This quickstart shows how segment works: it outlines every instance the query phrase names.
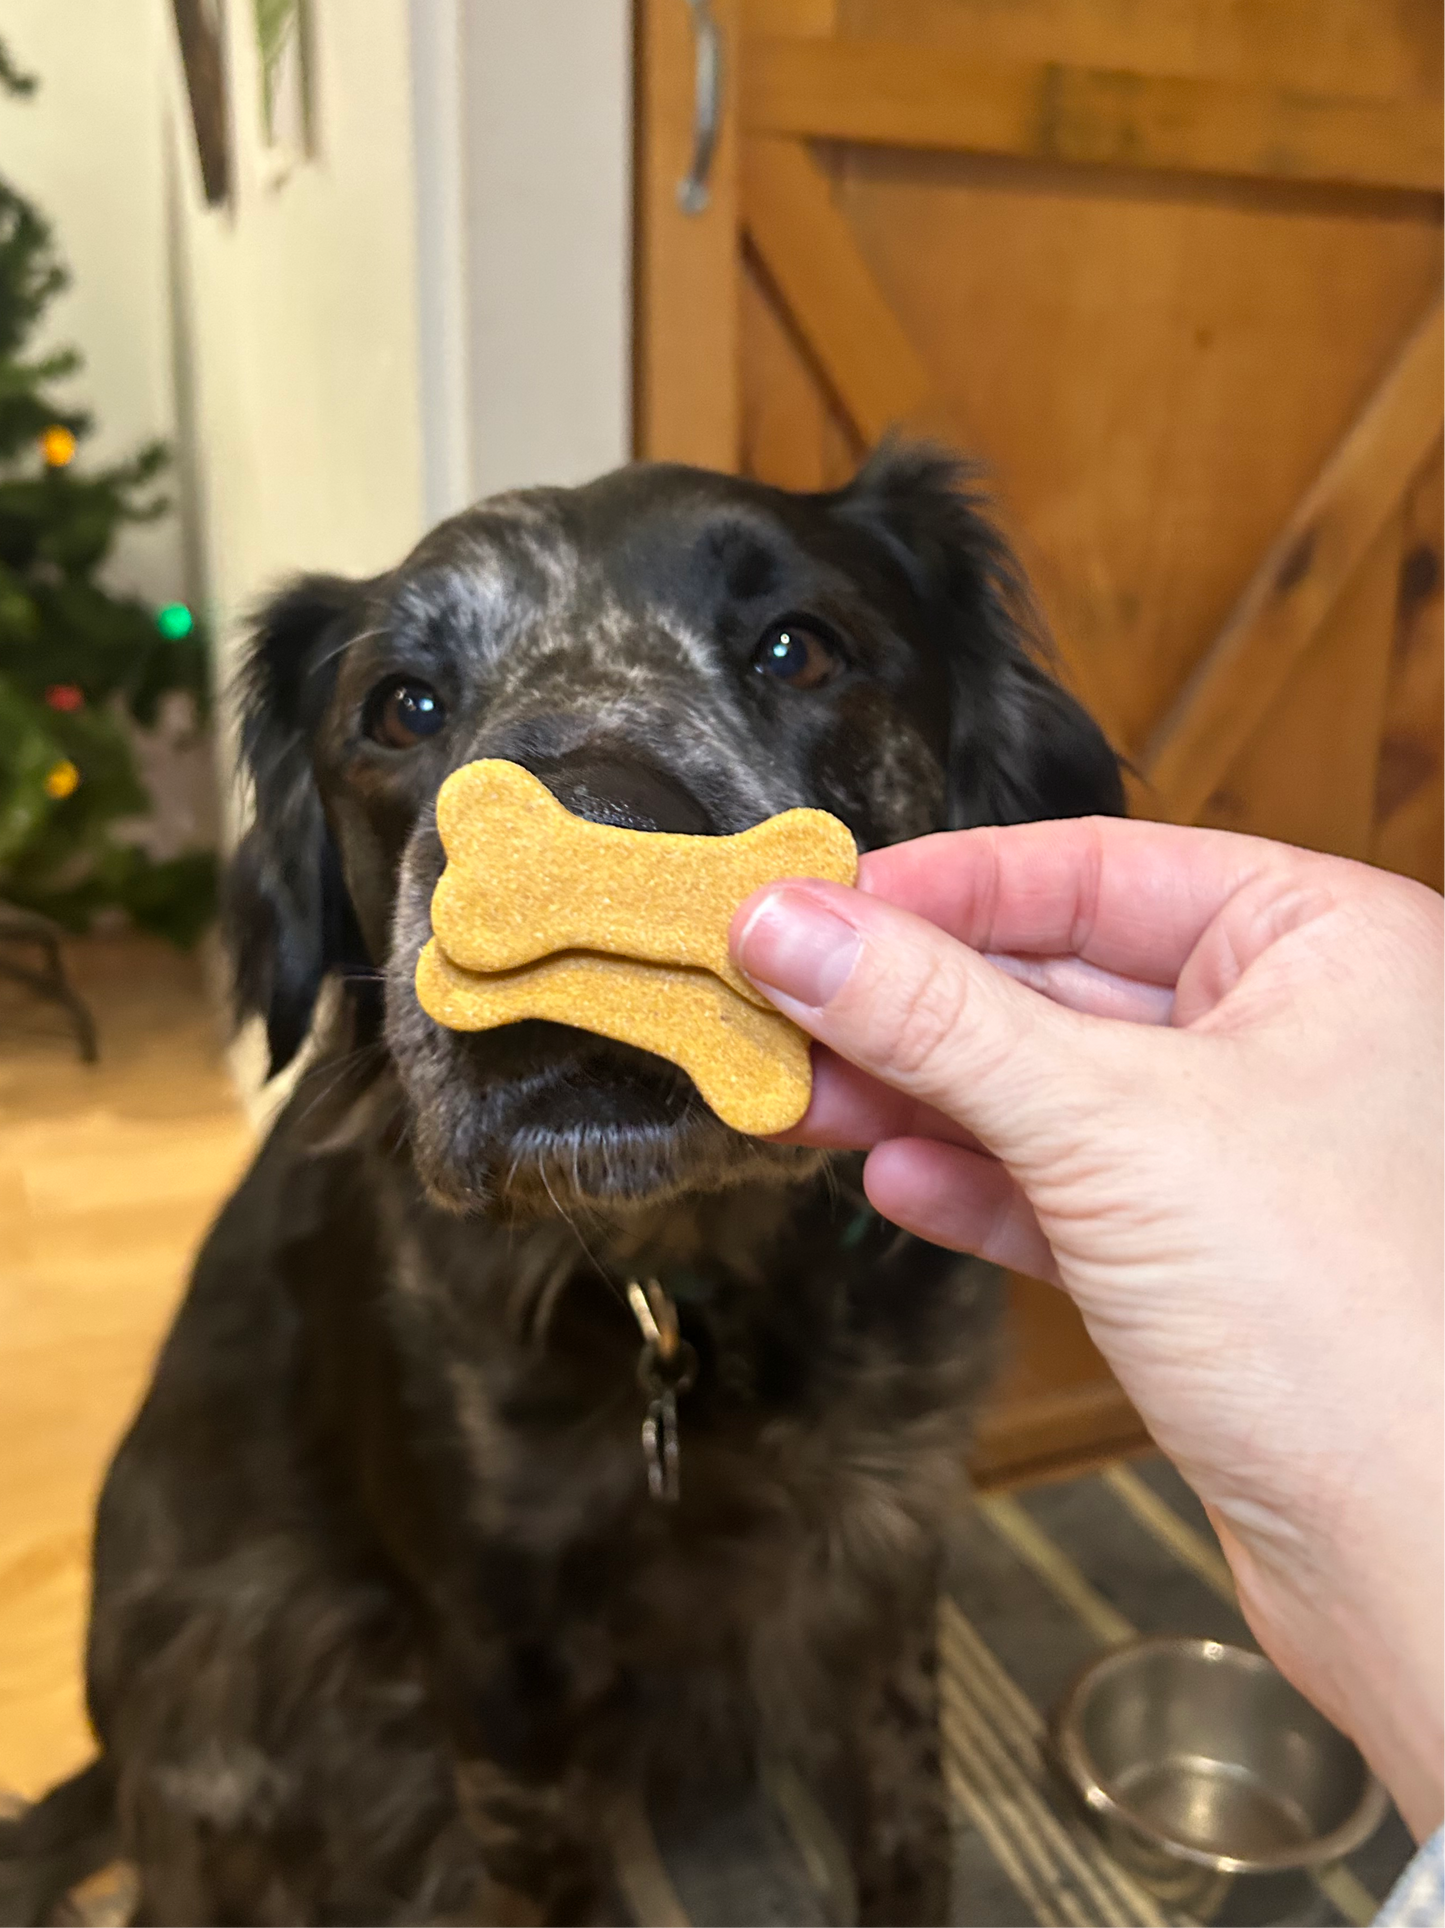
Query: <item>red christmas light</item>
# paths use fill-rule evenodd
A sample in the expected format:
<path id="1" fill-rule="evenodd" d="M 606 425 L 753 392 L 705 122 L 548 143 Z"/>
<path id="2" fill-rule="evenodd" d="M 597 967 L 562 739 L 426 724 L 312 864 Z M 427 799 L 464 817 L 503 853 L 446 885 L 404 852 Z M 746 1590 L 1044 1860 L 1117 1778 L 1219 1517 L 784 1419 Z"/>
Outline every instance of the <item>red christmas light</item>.
<path id="1" fill-rule="evenodd" d="M 43 697 L 47 705 L 57 712 L 72 713 L 83 708 L 85 699 L 82 690 L 74 684 L 63 683 L 48 686 Z"/>

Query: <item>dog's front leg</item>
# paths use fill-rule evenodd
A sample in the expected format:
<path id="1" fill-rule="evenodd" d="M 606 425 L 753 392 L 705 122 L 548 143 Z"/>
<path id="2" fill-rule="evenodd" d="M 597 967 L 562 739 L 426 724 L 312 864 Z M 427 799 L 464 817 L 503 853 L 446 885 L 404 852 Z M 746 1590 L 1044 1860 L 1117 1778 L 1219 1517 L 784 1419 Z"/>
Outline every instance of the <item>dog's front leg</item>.
<path id="1" fill-rule="evenodd" d="M 951 1831 L 940 1761 L 935 1634 L 932 1610 L 864 1711 L 855 1738 L 859 1777 L 858 1825 L 852 1849 L 860 1924 L 940 1924 L 950 1920 Z"/>
<path id="2" fill-rule="evenodd" d="M 609 1863 L 599 1821 L 607 1806 L 606 1794 L 591 1774 L 577 1768 L 552 1779 L 529 1778 L 486 1759 L 473 1758 L 457 1763 L 457 1787 L 463 1816 L 481 1851 L 492 1891 L 484 1898 L 485 1919 L 506 1928 L 542 1928 L 546 1925 L 599 1922 L 609 1889 Z"/>

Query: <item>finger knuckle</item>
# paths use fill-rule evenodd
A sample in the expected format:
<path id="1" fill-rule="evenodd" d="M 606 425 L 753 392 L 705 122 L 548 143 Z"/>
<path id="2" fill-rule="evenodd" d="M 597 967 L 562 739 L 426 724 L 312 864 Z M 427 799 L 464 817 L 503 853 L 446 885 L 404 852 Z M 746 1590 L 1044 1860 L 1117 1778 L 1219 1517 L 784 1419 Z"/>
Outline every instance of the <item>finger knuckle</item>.
<path id="1" fill-rule="evenodd" d="M 963 1018 L 965 999 L 962 985 L 936 958 L 927 957 L 911 979 L 888 985 L 882 1007 L 882 1054 L 892 1072 L 910 1080 L 918 1080 L 946 1054 Z"/>

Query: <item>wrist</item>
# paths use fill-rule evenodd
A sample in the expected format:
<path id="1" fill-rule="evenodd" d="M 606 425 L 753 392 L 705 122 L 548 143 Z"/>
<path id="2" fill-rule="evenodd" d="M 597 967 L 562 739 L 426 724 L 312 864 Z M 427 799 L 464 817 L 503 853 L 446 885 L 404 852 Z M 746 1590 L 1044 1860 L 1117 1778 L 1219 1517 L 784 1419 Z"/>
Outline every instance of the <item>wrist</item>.
<path id="1" fill-rule="evenodd" d="M 1442 1557 L 1439 1492 L 1410 1491 L 1408 1529 L 1392 1535 L 1359 1533 L 1355 1542 L 1353 1589 L 1347 1589 L 1339 1615 L 1342 1696 L 1347 1702 L 1343 1722 L 1390 1791 L 1416 1838 L 1423 1840 L 1441 1823 L 1445 1800 L 1442 1790 L 1442 1759 L 1445 1755 L 1445 1671 L 1442 1667 Z"/>
<path id="2" fill-rule="evenodd" d="M 1445 1808 L 1442 1772 L 1445 1732 L 1442 1720 L 1437 1639 L 1427 1640 L 1415 1616 L 1372 1609 L 1367 1616 L 1338 1615 L 1337 1648 L 1324 1695 L 1338 1704 L 1322 1708 L 1353 1739 L 1394 1800 L 1416 1840 L 1423 1841 L 1440 1825 Z M 1424 1576 L 1415 1574 L 1418 1589 Z"/>
<path id="3" fill-rule="evenodd" d="M 1445 1753 L 1445 1684 L 1442 1680 L 1442 1592 L 1439 1508 L 1429 1493 L 1411 1493 L 1412 1534 L 1393 1533 L 1369 1505 L 1341 1510 L 1337 1526 L 1318 1541 L 1282 1559 L 1278 1545 L 1239 1538 L 1224 1521 L 1215 1521 L 1238 1586 L 1241 1609 L 1263 1648 L 1292 1682 L 1358 1745 L 1418 1839 L 1425 1839 L 1443 1819 L 1442 1757 Z"/>

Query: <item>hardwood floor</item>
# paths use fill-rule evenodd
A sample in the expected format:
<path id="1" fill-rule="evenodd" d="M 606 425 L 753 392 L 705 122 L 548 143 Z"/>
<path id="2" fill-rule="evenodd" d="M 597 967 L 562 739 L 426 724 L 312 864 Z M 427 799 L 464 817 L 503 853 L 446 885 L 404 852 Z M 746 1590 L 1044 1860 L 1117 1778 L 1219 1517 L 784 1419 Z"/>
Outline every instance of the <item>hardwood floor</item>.
<path id="1" fill-rule="evenodd" d="M 70 944 L 67 962 L 98 1018 L 101 1058 L 95 1067 L 80 1064 L 62 1014 L 0 980 L 0 1468 L 0 1786 L 31 1797 L 82 1763 L 92 1750 L 79 1687 L 91 1513 L 100 1476 L 141 1392 L 201 1236 L 249 1156 L 253 1135 L 226 1068 L 221 1030 L 197 961 L 131 937 Z"/>

